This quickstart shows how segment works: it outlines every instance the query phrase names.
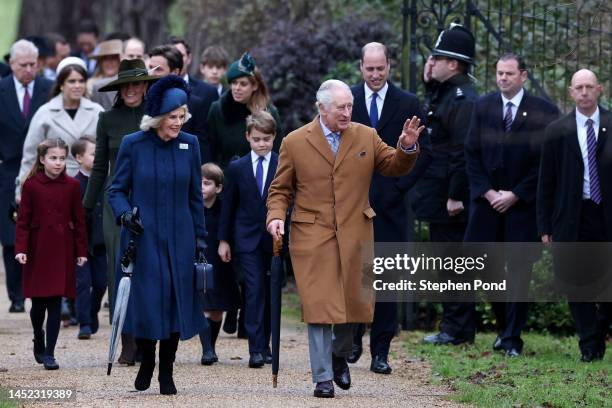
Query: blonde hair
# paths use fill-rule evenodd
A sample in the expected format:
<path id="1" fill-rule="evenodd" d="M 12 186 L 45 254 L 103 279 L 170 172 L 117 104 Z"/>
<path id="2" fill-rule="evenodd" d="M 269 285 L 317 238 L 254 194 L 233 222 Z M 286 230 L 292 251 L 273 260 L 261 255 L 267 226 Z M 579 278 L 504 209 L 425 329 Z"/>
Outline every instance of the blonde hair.
<path id="1" fill-rule="evenodd" d="M 69 153 L 69 148 L 67 144 L 62 139 L 58 138 L 50 138 L 46 139 L 37 146 L 37 155 L 36 160 L 32 168 L 26 177 L 26 180 L 30 178 L 35 176 L 39 171 L 44 171 L 44 166 L 41 162 L 40 159 L 44 157 L 50 148 L 61 148 L 65 150 L 67 157 Z"/>
<path id="2" fill-rule="evenodd" d="M 140 129 L 143 131 L 148 131 L 151 129 L 155 129 L 159 128 L 161 121 L 167 117 L 171 112 L 167 112 L 169 113 L 153 117 L 146 115 L 143 116 L 140 125 Z M 183 126 L 192 116 L 190 113 L 186 104 L 185 104 L 176 109 L 184 109 L 185 115 L 185 120 L 183 123 Z"/>

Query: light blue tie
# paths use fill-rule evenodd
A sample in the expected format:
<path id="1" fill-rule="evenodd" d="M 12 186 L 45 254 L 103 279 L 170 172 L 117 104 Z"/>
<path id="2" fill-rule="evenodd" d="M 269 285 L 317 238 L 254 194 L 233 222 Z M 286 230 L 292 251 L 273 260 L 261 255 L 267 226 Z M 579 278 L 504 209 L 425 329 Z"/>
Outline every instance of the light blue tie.
<path id="1" fill-rule="evenodd" d="M 329 136 L 331 137 L 328 140 L 331 148 L 334 155 L 334 157 L 337 153 L 339 145 L 340 137 L 337 133 L 336 133 L 331 132 Z"/>

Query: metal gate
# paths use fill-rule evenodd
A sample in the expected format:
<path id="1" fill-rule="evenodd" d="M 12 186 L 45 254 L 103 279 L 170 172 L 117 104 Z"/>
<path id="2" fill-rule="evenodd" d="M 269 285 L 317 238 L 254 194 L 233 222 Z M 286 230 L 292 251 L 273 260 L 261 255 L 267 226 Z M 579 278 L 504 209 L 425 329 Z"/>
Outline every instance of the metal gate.
<path id="1" fill-rule="evenodd" d="M 610 109 L 612 102 L 612 40 L 612 7 L 608 1 L 558 2 L 550 1 L 538 2 L 519 0 L 404 0 L 403 14 L 404 18 L 402 42 L 402 86 L 422 96 L 423 88 L 421 77 L 424 63 L 439 32 L 448 27 L 451 22 L 462 24 L 472 31 L 476 39 L 476 66 L 473 73 L 477 80 L 476 87 L 481 94 L 496 90 L 495 79 L 495 62 L 500 55 L 510 51 L 521 55 L 526 60 L 530 73 L 529 90 L 554 102 L 565 112 L 574 107 L 567 91 L 572 73 L 581 68 L 589 68 L 595 72 L 604 88 L 600 104 Z"/>

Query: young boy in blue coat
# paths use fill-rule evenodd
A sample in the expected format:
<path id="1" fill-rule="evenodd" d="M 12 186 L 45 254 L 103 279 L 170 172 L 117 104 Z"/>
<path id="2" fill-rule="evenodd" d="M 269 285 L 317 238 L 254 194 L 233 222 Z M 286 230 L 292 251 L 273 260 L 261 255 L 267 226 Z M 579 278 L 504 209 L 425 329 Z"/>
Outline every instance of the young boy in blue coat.
<path id="1" fill-rule="evenodd" d="M 78 339 L 88 339 L 97 332 L 99 326 L 98 313 L 101 307 L 101 302 L 106 290 L 106 271 L 107 267 L 106 252 L 103 234 L 102 219 L 103 206 L 100 197 L 92 213 L 87 215 L 88 240 L 89 244 L 88 253 L 88 262 L 77 268 L 76 274 L 77 282 L 76 310 L 80 328 L 78 335 Z M 96 141 L 92 136 L 82 136 L 71 147 L 71 153 L 80 166 L 79 171 L 75 177 L 80 182 L 81 198 L 85 194 L 94 159 Z"/>
<path id="2" fill-rule="evenodd" d="M 270 336 L 270 313 L 269 272 L 272 254 L 272 241 L 265 224 L 267 212 L 266 203 L 269 186 L 275 175 L 278 161 L 278 155 L 272 149 L 276 131 L 276 123 L 271 114 L 265 111 L 258 111 L 247 117 L 246 137 L 252 150 L 246 155 L 230 163 L 226 170 L 226 185 L 219 226 L 219 255 L 222 261 L 229 262 L 233 251 L 241 268 L 245 284 L 245 323 L 249 344 L 249 367 L 254 368 L 262 367 L 266 363 L 271 363 L 271 355 L 269 346 Z"/>

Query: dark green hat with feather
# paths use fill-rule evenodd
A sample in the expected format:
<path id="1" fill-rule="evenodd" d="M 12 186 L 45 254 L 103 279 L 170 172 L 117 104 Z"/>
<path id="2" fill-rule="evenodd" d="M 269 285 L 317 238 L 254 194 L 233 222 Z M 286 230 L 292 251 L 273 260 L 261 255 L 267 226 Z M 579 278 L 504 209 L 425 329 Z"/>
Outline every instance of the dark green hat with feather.
<path id="1" fill-rule="evenodd" d="M 234 80 L 241 77 L 247 76 L 251 77 L 255 75 L 254 73 L 256 65 L 255 66 L 255 61 L 251 55 L 246 51 L 239 60 L 233 62 L 230 66 L 228 70 L 226 75 L 228 83 L 230 83 Z"/>

